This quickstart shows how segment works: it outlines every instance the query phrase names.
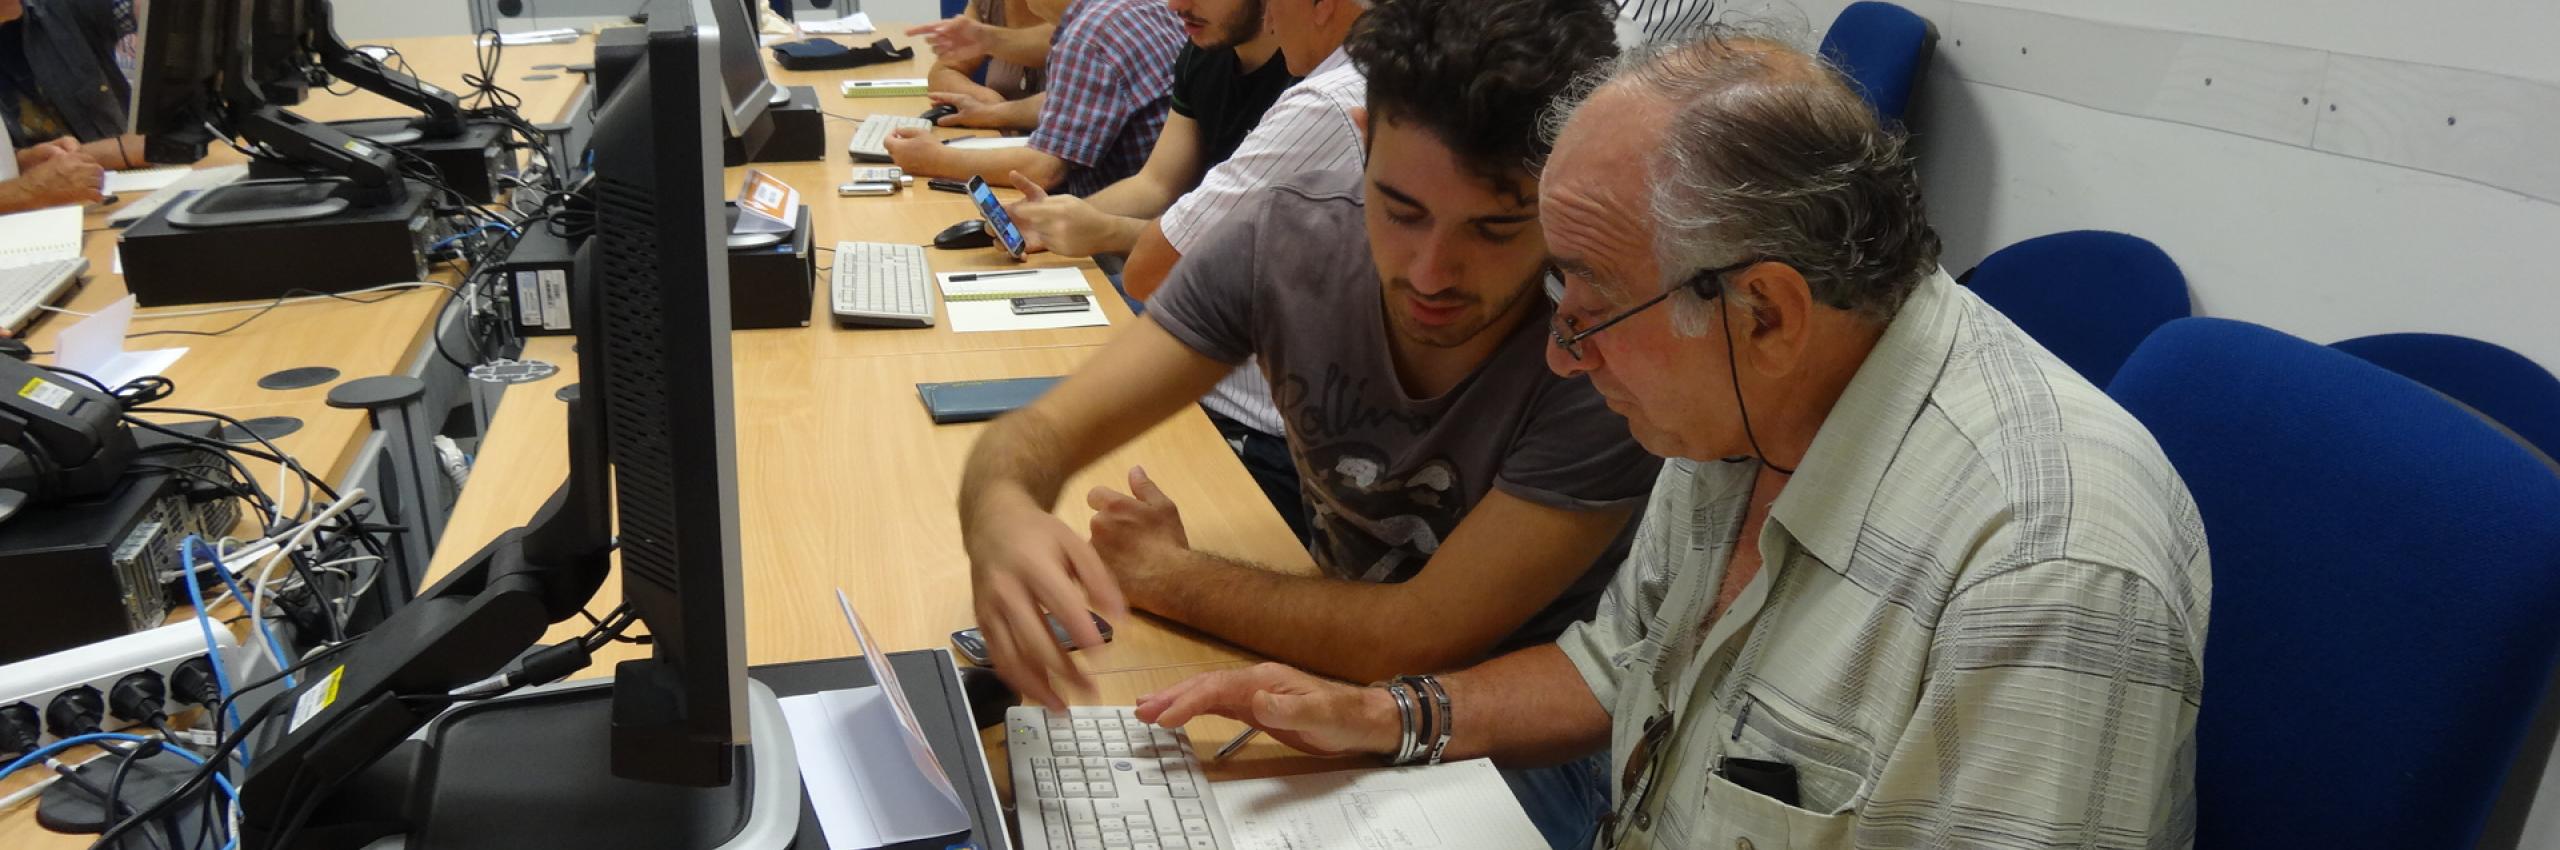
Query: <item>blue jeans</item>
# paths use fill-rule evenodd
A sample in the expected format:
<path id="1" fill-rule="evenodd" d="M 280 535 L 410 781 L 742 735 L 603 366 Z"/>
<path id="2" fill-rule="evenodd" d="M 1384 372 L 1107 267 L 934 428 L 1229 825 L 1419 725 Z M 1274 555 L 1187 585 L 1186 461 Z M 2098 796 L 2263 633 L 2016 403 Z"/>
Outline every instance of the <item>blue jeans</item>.
<path id="1" fill-rule="evenodd" d="M 1531 820 L 1553 850 L 1587 850 L 1592 846 L 1599 822 L 1610 803 L 1606 774 L 1610 755 L 1605 751 L 1572 762 L 1543 768 L 1502 770 L 1502 774 Z"/>

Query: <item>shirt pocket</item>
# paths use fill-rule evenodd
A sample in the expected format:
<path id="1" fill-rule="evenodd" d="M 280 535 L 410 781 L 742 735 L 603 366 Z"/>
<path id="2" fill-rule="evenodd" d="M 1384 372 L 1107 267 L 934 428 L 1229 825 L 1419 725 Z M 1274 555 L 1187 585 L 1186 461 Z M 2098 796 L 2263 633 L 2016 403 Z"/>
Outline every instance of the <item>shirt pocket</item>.
<path id="1" fill-rule="evenodd" d="M 1820 814 L 1790 805 L 1733 783 L 1719 771 L 1708 774 L 1698 821 L 1706 838 L 1692 850 L 1829 850 L 1847 848 L 1855 813 L 1848 811 Z"/>
<path id="2" fill-rule="evenodd" d="M 1874 759 L 1870 749 L 1857 743 L 1847 731 L 1814 718 L 1784 703 L 1762 699 L 1749 693 L 1744 698 L 1744 713 L 1722 755 L 1779 762 L 1795 767 L 1798 781 L 1798 805 L 1811 813 L 1828 814 L 1853 810 L 1866 797 L 1865 776 Z"/>

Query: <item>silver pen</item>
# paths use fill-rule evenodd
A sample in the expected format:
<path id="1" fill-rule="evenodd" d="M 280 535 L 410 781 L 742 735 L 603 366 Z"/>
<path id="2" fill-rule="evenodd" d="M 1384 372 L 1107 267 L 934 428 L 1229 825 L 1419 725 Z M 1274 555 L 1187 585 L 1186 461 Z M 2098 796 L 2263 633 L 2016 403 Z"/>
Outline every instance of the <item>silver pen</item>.
<path id="1" fill-rule="evenodd" d="M 1249 741 L 1260 733 L 1260 729 L 1249 727 L 1222 746 L 1212 757 L 1210 761 L 1222 761 L 1240 749 Z"/>
<path id="2" fill-rule="evenodd" d="M 953 274 L 950 279 L 955 282 L 973 281 L 986 279 L 1036 274 L 1040 270 L 1020 270 L 1012 271 Z"/>

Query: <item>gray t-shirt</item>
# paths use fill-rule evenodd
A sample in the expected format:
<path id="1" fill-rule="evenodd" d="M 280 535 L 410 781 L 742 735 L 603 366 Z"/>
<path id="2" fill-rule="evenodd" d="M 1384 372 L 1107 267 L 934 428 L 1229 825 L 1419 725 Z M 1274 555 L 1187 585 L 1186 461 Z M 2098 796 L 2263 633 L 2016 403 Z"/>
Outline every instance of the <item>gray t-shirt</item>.
<path id="1" fill-rule="evenodd" d="M 1539 295 L 1530 315 L 1474 372 L 1438 398 L 1415 399 L 1403 390 L 1391 359 L 1379 283 L 1363 224 L 1361 174 L 1321 170 L 1283 178 L 1245 203 L 1188 252 L 1152 301 L 1148 316 L 1193 350 L 1231 365 L 1257 355 L 1283 419 L 1312 525 L 1311 554 L 1329 574 L 1342 579 L 1397 583 L 1416 575 L 1468 511 L 1493 488 L 1536 504 L 1572 510 L 1605 510 L 1639 503 L 1660 468 L 1584 379 L 1557 377 L 1543 363 L 1549 307 Z M 1502 642 L 1502 651 L 1547 642 L 1571 622 L 1586 619 L 1626 552 L 1624 532 L 1570 589 Z"/>

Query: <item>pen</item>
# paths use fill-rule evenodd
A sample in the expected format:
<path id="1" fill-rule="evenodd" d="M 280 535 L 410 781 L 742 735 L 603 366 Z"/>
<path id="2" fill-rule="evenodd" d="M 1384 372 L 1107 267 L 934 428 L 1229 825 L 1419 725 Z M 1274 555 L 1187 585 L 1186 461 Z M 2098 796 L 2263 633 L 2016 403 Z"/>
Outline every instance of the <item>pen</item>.
<path id="1" fill-rule="evenodd" d="M 999 272 L 955 274 L 949 279 L 954 282 L 964 282 L 1003 277 L 1034 274 L 1039 270 L 1020 270 Z"/>
<path id="2" fill-rule="evenodd" d="M 1260 733 L 1259 729 L 1249 727 L 1219 749 L 1210 761 L 1222 761 L 1244 746 L 1247 742 Z"/>

